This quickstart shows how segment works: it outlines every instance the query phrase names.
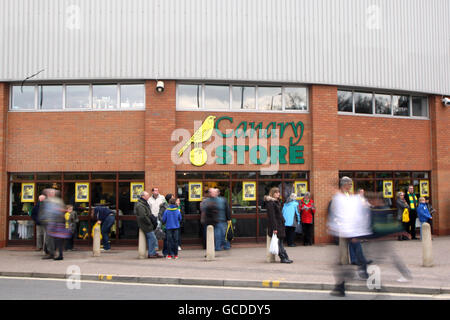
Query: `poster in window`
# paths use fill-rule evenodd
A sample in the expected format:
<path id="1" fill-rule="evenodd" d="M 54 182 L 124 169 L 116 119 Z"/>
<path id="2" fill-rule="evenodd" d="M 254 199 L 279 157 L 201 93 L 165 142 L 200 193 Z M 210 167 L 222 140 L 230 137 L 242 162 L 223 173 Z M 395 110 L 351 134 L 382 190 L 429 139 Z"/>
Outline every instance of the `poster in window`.
<path id="1" fill-rule="evenodd" d="M 385 180 L 384 182 L 383 180 L 383 197 L 386 198 L 393 198 L 393 181 L 389 180 Z"/>
<path id="2" fill-rule="evenodd" d="M 140 195 L 144 190 L 144 183 L 142 182 L 131 182 L 130 185 L 130 202 L 137 202 L 140 197 Z"/>
<path id="3" fill-rule="evenodd" d="M 304 196 L 308 190 L 308 185 L 307 181 L 295 181 L 294 184 L 294 189 L 297 196 L 297 200 L 303 199 Z"/>
<path id="4" fill-rule="evenodd" d="M 189 201 L 194 202 L 201 202 L 202 200 L 202 190 L 203 190 L 202 186 L 202 182 L 189 182 Z"/>
<path id="5" fill-rule="evenodd" d="M 420 197 L 429 197 L 429 181 L 427 180 L 420 180 Z"/>
<path id="6" fill-rule="evenodd" d="M 243 184 L 243 201 L 256 201 L 256 182 L 244 181 Z"/>
<path id="7" fill-rule="evenodd" d="M 33 183 L 22 183 L 21 188 L 21 202 L 34 202 L 35 184 Z"/>
<path id="8" fill-rule="evenodd" d="M 75 186 L 75 202 L 89 202 L 89 183 L 76 183 Z"/>

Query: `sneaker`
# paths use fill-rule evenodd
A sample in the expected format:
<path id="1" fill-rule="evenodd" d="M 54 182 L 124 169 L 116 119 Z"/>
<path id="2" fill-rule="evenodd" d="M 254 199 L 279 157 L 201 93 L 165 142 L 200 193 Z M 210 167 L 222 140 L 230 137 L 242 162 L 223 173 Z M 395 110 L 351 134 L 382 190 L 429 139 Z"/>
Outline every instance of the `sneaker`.
<path id="1" fill-rule="evenodd" d="M 345 297 L 345 288 L 344 284 L 338 284 L 340 285 L 336 285 L 334 289 L 330 292 L 330 295 L 338 297 Z"/>
<path id="2" fill-rule="evenodd" d="M 169 260 L 173 259 L 172 258 L 172 256 L 168 255 L 167 258 Z"/>
<path id="3" fill-rule="evenodd" d="M 177 256 L 174 257 L 175 261 L 176 260 L 180 258 Z"/>

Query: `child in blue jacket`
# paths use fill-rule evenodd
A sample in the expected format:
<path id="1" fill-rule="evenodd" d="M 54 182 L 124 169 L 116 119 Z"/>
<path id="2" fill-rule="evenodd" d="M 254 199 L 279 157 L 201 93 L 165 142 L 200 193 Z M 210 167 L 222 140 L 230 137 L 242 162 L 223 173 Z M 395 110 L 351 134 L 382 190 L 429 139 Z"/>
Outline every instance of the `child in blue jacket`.
<path id="1" fill-rule="evenodd" d="M 166 234 L 168 246 L 168 254 L 167 259 L 178 259 L 178 239 L 180 224 L 182 217 L 177 205 L 176 204 L 176 200 L 174 197 L 169 200 L 169 206 L 163 214 L 162 221 L 166 226 Z"/>
<path id="2" fill-rule="evenodd" d="M 417 208 L 417 214 L 421 225 L 420 230 L 420 234 L 422 240 L 422 227 L 423 223 L 428 223 L 431 225 L 432 216 L 431 215 L 429 211 L 428 206 L 426 202 L 424 197 L 420 197 L 422 198 L 419 198 L 419 205 Z"/>

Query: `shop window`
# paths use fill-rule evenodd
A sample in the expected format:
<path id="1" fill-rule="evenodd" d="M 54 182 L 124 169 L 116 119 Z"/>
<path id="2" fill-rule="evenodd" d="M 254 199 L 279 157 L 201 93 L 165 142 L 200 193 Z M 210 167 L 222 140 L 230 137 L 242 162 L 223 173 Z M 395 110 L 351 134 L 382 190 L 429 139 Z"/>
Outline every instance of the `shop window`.
<path id="1" fill-rule="evenodd" d="M 144 181 L 145 179 L 145 174 L 140 172 L 138 173 L 132 173 L 134 172 L 128 173 L 124 172 L 126 173 L 119 172 L 119 180 L 139 180 Z"/>
<path id="2" fill-rule="evenodd" d="M 10 186 L 10 216 L 26 216 L 30 215 L 32 207 L 35 203 L 23 203 L 22 200 L 22 184 L 20 183 L 12 183 Z"/>
<path id="3" fill-rule="evenodd" d="M 379 94 L 375 94 L 375 110 L 376 114 L 378 114 L 391 115 L 391 96 L 389 95 Z"/>
<path id="4" fill-rule="evenodd" d="M 11 110 L 35 110 L 35 86 L 12 86 L 12 99 Z"/>
<path id="5" fill-rule="evenodd" d="M 205 173 L 204 179 L 229 179 L 230 175 L 230 173 L 228 172 L 208 172 L 210 173 Z"/>
<path id="6" fill-rule="evenodd" d="M 36 179 L 39 180 L 45 181 L 54 180 L 61 180 L 61 174 L 55 173 L 39 173 L 36 175 Z"/>
<path id="7" fill-rule="evenodd" d="M 39 85 L 38 88 L 39 97 L 38 95 L 38 108 L 44 110 L 53 110 L 62 109 L 63 103 L 63 89 L 62 85 Z"/>
<path id="8" fill-rule="evenodd" d="M 388 178 L 392 178 L 393 176 L 392 172 L 376 172 L 376 178 L 382 178 L 380 179 Z"/>
<path id="9" fill-rule="evenodd" d="M 395 186 L 394 187 L 395 193 L 401 191 L 406 193 L 410 184 L 410 180 L 408 179 L 401 179 L 399 180 L 395 180 L 394 182 Z M 395 195 L 396 197 L 396 194 Z"/>
<path id="10" fill-rule="evenodd" d="M 248 219 L 236 219 L 236 221 L 234 224 L 235 229 L 234 236 L 237 237 L 256 237 L 257 235 L 257 231 L 256 220 L 255 218 L 252 218 Z"/>
<path id="11" fill-rule="evenodd" d="M 307 111 L 307 88 L 303 88 L 285 87 L 284 90 L 284 94 L 285 110 L 298 110 Z"/>
<path id="12" fill-rule="evenodd" d="M 238 110 L 249 109 L 256 109 L 255 99 L 256 91 L 256 87 L 252 86 L 232 86 L 232 109 Z"/>
<path id="13" fill-rule="evenodd" d="M 355 178 L 360 178 L 364 179 L 373 178 L 374 176 L 372 172 L 358 172 L 355 174 Z"/>
<path id="14" fill-rule="evenodd" d="M 282 92 L 281 87 L 258 87 L 258 109 L 261 110 L 278 110 L 276 111 L 282 110 Z"/>
<path id="15" fill-rule="evenodd" d="M 230 97 L 229 86 L 209 85 L 205 85 L 205 109 L 229 109 Z"/>
<path id="16" fill-rule="evenodd" d="M 121 84 L 120 87 L 121 104 L 121 108 L 126 109 L 134 108 L 145 109 L 145 88 L 144 84 Z"/>
<path id="17" fill-rule="evenodd" d="M 177 185 L 177 192 L 178 198 L 180 198 L 181 205 L 181 209 L 186 215 L 199 214 L 200 214 L 200 202 L 198 201 L 190 201 L 189 198 L 189 183 L 187 182 L 178 182 Z M 203 191 L 203 199 L 205 196 L 205 191 Z"/>
<path id="18" fill-rule="evenodd" d="M 355 180 L 354 183 L 354 192 L 357 193 L 359 189 L 362 189 L 366 191 L 364 192 L 374 192 L 374 184 L 373 180 Z"/>
<path id="19" fill-rule="evenodd" d="M 113 109 L 117 108 L 117 85 L 113 84 L 105 84 L 103 85 L 93 85 L 92 88 L 93 95 L 92 100 L 94 110 L 95 109 Z"/>
<path id="20" fill-rule="evenodd" d="M 354 94 L 355 112 L 355 113 L 362 114 L 373 114 L 373 95 L 370 93 L 355 92 Z"/>
<path id="21" fill-rule="evenodd" d="M 90 85 L 66 85 L 66 109 L 85 109 L 90 108 Z"/>
<path id="22" fill-rule="evenodd" d="M 179 84 L 177 87 L 177 106 L 182 109 L 197 109 L 201 108 L 202 94 L 202 85 L 189 85 Z"/>
<path id="23" fill-rule="evenodd" d="M 285 172 L 284 174 L 284 178 L 287 179 L 300 179 L 304 180 L 308 179 L 308 173 L 306 172 Z"/>
<path id="24" fill-rule="evenodd" d="M 413 172 L 412 174 L 412 178 L 415 179 L 429 179 L 429 174 L 426 172 Z"/>
<path id="25" fill-rule="evenodd" d="M 202 179 L 203 177 L 203 173 L 199 172 L 178 172 L 177 175 L 177 179 Z"/>
<path id="26" fill-rule="evenodd" d="M 394 175 L 395 178 L 409 178 L 411 177 L 410 172 L 395 172 Z"/>
<path id="27" fill-rule="evenodd" d="M 232 178 L 235 179 L 256 179 L 256 172 L 233 172 L 232 174 Z"/>
<path id="28" fill-rule="evenodd" d="M 34 180 L 34 174 L 11 174 L 11 180 Z"/>
<path id="29" fill-rule="evenodd" d="M 341 112 L 353 112 L 353 93 L 350 91 L 338 91 L 338 111 Z"/>
<path id="30" fill-rule="evenodd" d="M 413 96 L 412 99 L 412 115 L 415 117 L 428 117 L 428 99 L 425 97 L 417 97 Z"/>
<path id="31" fill-rule="evenodd" d="M 65 173 L 64 176 L 64 180 L 89 180 L 89 174 L 79 173 Z"/>
<path id="32" fill-rule="evenodd" d="M 256 214 L 256 200 L 249 200 L 253 194 L 256 198 L 256 181 L 254 190 L 247 191 L 243 189 L 243 181 L 238 182 L 232 182 L 232 214 Z M 252 184 L 248 184 L 246 188 L 252 188 Z"/>
<path id="33" fill-rule="evenodd" d="M 258 190 L 257 194 L 258 198 L 259 211 L 260 215 L 262 212 L 263 214 L 267 212 L 266 207 L 265 209 L 263 205 L 264 201 L 264 197 L 269 194 L 269 192 L 272 187 L 276 187 L 280 189 L 280 195 L 283 195 L 282 185 L 282 181 L 259 181 L 258 184 Z M 286 199 L 282 199 L 283 201 Z"/>
<path id="34" fill-rule="evenodd" d="M 115 180 L 116 178 L 116 173 L 93 173 L 92 175 L 92 179 L 95 180 Z"/>
<path id="35" fill-rule="evenodd" d="M 9 240 L 33 240 L 34 238 L 34 222 L 32 221 L 20 220 L 16 221 L 10 221 L 9 224 Z"/>

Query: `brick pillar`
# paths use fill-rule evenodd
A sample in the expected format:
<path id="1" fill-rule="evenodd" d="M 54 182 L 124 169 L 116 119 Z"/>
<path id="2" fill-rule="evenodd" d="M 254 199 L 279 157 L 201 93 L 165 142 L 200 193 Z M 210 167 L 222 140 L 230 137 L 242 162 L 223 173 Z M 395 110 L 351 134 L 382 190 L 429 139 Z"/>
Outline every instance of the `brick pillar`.
<path id="1" fill-rule="evenodd" d="M 175 81 L 164 81 L 165 85 L 165 89 L 163 93 L 156 92 L 156 80 L 148 80 L 146 83 L 146 99 L 145 122 L 145 189 L 150 192 L 152 187 L 158 187 L 161 194 L 175 193 L 175 165 L 171 159 L 171 152 L 173 145 L 170 141 L 171 136 L 176 127 L 176 85 Z"/>
<path id="2" fill-rule="evenodd" d="M 429 101 L 432 136 L 432 172 L 431 179 L 432 205 L 437 211 L 433 218 L 433 230 L 440 235 L 450 235 L 450 198 L 449 194 L 450 186 L 450 155 L 449 151 L 450 143 L 450 136 L 449 132 L 450 124 L 450 108 L 445 106 L 441 101 L 442 97 L 438 96 L 431 96 Z"/>
<path id="3" fill-rule="evenodd" d="M 7 217 L 8 213 L 7 196 L 7 183 L 6 160 L 6 140 L 7 116 L 9 101 L 9 84 L 0 82 L 0 248 L 5 247 L 7 239 Z"/>
<path id="4" fill-rule="evenodd" d="M 314 237 L 315 243 L 326 243 L 331 242 L 331 238 L 328 234 L 326 229 L 328 203 L 338 187 L 338 146 L 339 140 L 338 136 L 337 93 L 337 87 L 331 86 L 313 85 L 310 90 L 311 139 L 311 157 L 310 186 L 311 193 L 316 205 L 316 210 L 314 232 Z"/>

